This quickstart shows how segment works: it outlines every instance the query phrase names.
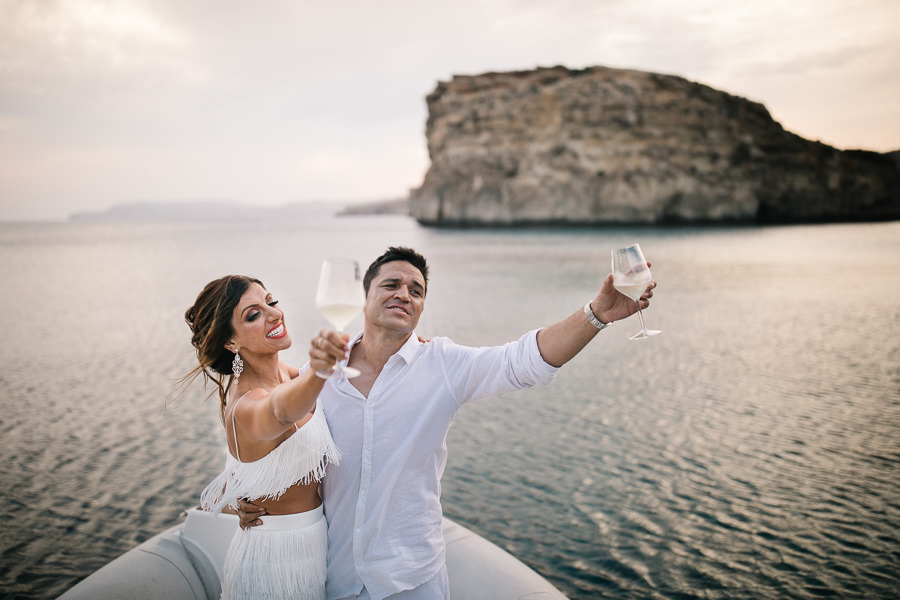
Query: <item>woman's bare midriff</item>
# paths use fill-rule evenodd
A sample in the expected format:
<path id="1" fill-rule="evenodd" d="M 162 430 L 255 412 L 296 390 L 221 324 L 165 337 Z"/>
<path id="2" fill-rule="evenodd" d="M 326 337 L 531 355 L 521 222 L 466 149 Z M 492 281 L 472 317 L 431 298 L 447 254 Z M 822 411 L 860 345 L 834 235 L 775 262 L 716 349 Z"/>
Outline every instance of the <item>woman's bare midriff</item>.
<path id="1" fill-rule="evenodd" d="M 281 515 L 305 512 L 318 508 L 322 502 L 319 493 L 319 486 L 317 482 L 308 484 L 297 484 L 289 488 L 276 500 L 249 499 L 251 503 L 265 509 L 269 515 Z"/>

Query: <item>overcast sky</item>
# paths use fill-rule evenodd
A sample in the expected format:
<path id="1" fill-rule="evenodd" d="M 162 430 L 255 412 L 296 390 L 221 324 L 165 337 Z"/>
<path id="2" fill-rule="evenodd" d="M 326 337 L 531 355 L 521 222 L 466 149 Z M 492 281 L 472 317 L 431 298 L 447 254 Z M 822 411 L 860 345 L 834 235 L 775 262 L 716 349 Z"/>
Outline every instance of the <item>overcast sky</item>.
<path id="1" fill-rule="evenodd" d="M 421 182 L 429 164 L 425 139 L 426 95 L 454 75 L 561 65 L 576 68 L 598 65 L 679 75 L 764 104 L 785 129 L 838 147 L 889 151 L 900 147 L 900 0 L 541 0 L 331 0 L 0 0 L 0 220 L 64 219 L 73 212 L 101 210 L 125 202 L 227 199 L 249 204 L 277 205 L 310 200 L 358 201 L 402 197 Z"/>

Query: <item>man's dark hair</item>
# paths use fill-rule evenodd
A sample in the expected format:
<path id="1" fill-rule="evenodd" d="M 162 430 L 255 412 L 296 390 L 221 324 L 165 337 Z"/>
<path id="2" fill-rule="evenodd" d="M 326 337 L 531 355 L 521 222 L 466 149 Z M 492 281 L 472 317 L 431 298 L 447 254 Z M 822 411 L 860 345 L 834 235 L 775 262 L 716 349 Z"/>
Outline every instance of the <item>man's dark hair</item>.
<path id="1" fill-rule="evenodd" d="M 394 247 L 392 246 L 383 254 L 374 260 L 367 270 L 363 280 L 364 289 L 367 296 L 372 281 L 378 274 L 382 265 L 395 261 L 404 261 L 409 263 L 420 271 L 424 279 L 425 286 L 427 294 L 428 274 L 428 266 L 425 258 L 414 250 L 406 247 Z"/>

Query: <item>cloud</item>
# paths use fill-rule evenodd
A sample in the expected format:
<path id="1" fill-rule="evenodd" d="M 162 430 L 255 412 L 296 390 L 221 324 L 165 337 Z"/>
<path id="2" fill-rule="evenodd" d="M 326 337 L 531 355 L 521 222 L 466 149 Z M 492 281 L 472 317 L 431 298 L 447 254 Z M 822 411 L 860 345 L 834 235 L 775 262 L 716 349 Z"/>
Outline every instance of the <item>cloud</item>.
<path id="1" fill-rule="evenodd" d="M 60 78 L 64 81 L 134 72 L 174 75 L 190 79 L 202 76 L 202 72 L 185 57 L 190 45 L 185 35 L 174 26 L 164 22 L 138 5 L 108 0 L 64 0 L 41 2 L 25 0 L 1 0 L 0 7 L 4 18 L 0 22 L 0 36 L 3 40 L 3 51 L 0 55 L 0 70 L 4 87 L 39 93 L 47 86 L 57 85 Z"/>

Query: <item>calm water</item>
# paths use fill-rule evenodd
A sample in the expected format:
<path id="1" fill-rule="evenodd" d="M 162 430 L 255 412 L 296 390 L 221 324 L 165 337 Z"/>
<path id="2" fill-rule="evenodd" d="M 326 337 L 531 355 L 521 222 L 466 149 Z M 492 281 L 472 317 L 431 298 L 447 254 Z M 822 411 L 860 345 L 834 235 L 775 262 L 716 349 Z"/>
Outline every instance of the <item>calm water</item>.
<path id="1" fill-rule="evenodd" d="M 222 434 L 214 401 L 203 404 L 203 391 L 195 388 L 164 411 L 165 398 L 192 360 L 183 312 L 206 281 L 229 272 L 257 275 L 281 300 L 296 344 L 285 359 L 302 363 L 307 342 L 325 323 L 313 310 L 314 286 L 322 257 L 349 254 L 367 263 L 391 243 L 415 246 L 431 260 L 432 280 L 420 335 L 449 335 L 462 344 L 483 345 L 505 342 L 534 327 L 564 318 L 592 296 L 607 268 L 610 247 L 640 240 L 661 286 L 646 321 L 665 334 L 639 343 L 624 339 L 639 328 L 636 318 L 607 329 L 547 387 L 467 406 L 449 435 L 450 458 L 444 481 L 444 511 L 533 566 L 572 598 L 892 598 L 900 589 L 900 223 L 772 228 L 560 231 L 433 231 L 400 217 L 328 218 L 292 224 L 74 224 L 0 225 L 0 440 L 0 598 L 52 598 L 127 549 L 176 522 L 223 463 Z"/>

